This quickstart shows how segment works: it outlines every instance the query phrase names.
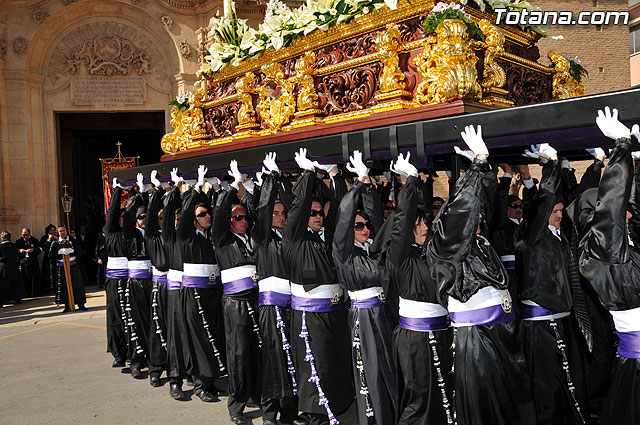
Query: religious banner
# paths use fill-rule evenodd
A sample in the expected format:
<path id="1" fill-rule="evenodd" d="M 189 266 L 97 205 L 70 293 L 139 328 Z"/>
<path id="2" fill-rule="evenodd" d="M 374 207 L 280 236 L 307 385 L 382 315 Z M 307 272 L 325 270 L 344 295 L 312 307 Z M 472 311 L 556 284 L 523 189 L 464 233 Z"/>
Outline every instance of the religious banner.
<path id="1" fill-rule="evenodd" d="M 122 142 L 117 142 L 118 151 L 116 157 L 109 159 L 100 159 L 102 169 L 103 187 L 104 196 L 105 216 L 109 207 L 109 203 L 113 190 L 112 185 L 108 178 L 110 171 L 137 167 L 138 163 L 139 157 L 130 157 L 128 158 L 122 155 L 121 150 Z M 121 208 L 124 208 L 129 198 L 128 192 L 123 192 L 121 199 Z"/>

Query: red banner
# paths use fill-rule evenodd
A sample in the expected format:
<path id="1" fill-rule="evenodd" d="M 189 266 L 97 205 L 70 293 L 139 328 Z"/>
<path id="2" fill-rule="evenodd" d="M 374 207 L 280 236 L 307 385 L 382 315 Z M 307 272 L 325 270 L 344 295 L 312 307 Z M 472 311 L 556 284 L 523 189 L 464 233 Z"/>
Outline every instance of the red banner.
<path id="1" fill-rule="evenodd" d="M 105 216 L 108 210 L 110 198 L 113 192 L 111 181 L 108 181 L 108 176 L 110 171 L 132 168 L 137 167 L 139 157 L 132 157 L 128 158 L 123 156 L 120 149 L 121 143 L 117 142 L 118 150 L 116 157 L 109 159 L 100 159 L 102 168 L 103 186 L 104 194 Z M 123 192 L 121 199 L 121 207 L 123 209 L 129 198 L 128 192 Z"/>

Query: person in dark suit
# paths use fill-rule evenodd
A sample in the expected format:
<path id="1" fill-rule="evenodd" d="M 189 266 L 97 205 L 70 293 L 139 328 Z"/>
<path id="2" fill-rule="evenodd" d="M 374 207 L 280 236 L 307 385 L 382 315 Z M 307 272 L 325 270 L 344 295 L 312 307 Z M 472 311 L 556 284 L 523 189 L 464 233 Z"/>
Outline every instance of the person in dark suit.
<path id="1" fill-rule="evenodd" d="M 19 268 L 18 250 L 14 243 L 11 242 L 11 234 L 7 231 L 3 231 L 0 235 L 0 307 L 7 301 L 14 300 L 15 304 L 20 304 L 22 299 L 25 295 L 25 290 Z"/>
<path id="2" fill-rule="evenodd" d="M 37 257 L 42 252 L 39 241 L 31 235 L 30 229 L 26 227 L 22 229 L 22 237 L 16 240 L 15 244 L 18 250 L 18 254 L 20 262 L 20 269 L 27 293 L 27 297 L 35 297 L 43 294 L 40 270 Z"/>

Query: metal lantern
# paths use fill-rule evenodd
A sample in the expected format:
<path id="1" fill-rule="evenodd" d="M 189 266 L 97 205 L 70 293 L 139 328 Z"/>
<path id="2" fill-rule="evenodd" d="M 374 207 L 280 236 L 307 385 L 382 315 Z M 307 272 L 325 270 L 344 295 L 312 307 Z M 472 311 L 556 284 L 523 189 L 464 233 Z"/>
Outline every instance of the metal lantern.
<path id="1" fill-rule="evenodd" d="M 69 218 L 69 214 L 71 211 L 73 198 L 68 194 L 67 190 L 68 186 L 65 184 L 63 187 L 64 192 L 62 197 L 60 198 L 61 200 L 63 210 L 66 215 L 66 220 L 67 228 L 69 231 L 70 227 Z"/>

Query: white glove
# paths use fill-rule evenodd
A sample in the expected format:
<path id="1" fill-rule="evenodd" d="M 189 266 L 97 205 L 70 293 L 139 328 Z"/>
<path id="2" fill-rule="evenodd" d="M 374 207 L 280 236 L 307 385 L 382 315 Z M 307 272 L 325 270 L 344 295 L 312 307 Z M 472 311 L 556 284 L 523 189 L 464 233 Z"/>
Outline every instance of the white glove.
<path id="1" fill-rule="evenodd" d="M 157 178 L 157 170 L 152 170 L 150 178 L 151 182 L 156 188 L 160 188 L 161 187 L 161 183 Z"/>
<path id="2" fill-rule="evenodd" d="M 356 149 L 352 154 L 350 158 L 350 162 L 346 166 L 347 170 L 358 175 L 359 178 L 368 177 L 369 168 L 363 163 L 362 157 L 362 153 Z"/>
<path id="3" fill-rule="evenodd" d="M 220 181 L 216 176 L 208 178 L 205 179 L 208 184 L 212 187 L 215 187 L 217 184 L 218 186 L 220 185 Z"/>
<path id="4" fill-rule="evenodd" d="M 183 182 L 184 180 L 182 177 L 178 176 L 178 168 L 176 167 L 175 169 L 174 167 L 170 173 L 171 179 L 174 184 L 178 184 L 179 182 Z"/>
<path id="5" fill-rule="evenodd" d="M 406 158 L 403 158 L 402 154 L 399 155 L 395 164 L 392 161 L 390 165 L 390 170 L 395 173 L 400 175 L 409 176 L 417 176 L 418 174 L 417 170 L 409 161 L 410 156 L 410 152 L 407 152 Z"/>
<path id="6" fill-rule="evenodd" d="M 603 113 L 602 109 L 598 111 L 598 116 L 596 119 L 596 123 L 605 136 L 614 140 L 625 137 L 630 137 L 631 132 L 628 127 L 627 127 L 618 120 L 618 110 L 614 108 L 612 112 L 608 106 L 606 106 Z"/>
<path id="7" fill-rule="evenodd" d="M 73 248 L 62 248 L 58 250 L 58 254 L 64 254 L 69 255 L 75 252 Z"/>
<path id="8" fill-rule="evenodd" d="M 638 142 L 639 140 L 640 142 L 640 127 L 638 124 L 634 124 L 631 131 L 632 136 L 634 136 Z"/>
<path id="9" fill-rule="evenodd" d="M 633 159 L 640 159 L 640 151 L 635 151 L 631 153 Z"/>
<path id="10" fill-rule="evenodd" d="M 538 160 L 540 156 L 540 153 L 535 149 L 535 145 L 531 145 L 531 148 L 532 150 L 525 149 L 525 152 L 521 155 L 524 157 L 526 157 Z"/>
<path id="11" fill-rule="evenodd" d="M 270 173 L 269 172 L 264 166 L 262 169 L 262 171 L 258 172 L 257 171 L 255 176 L 256 178 L 254 182 L 257 186 L 261 187 L 263 183 L 263 179 L 262 176 Z"/>
<path id="12" fill-rule="evenodd" d="M 606 155 L 604 150 L 601 148 L 591 148 L 589 149 L 585 149 L 586 151 L 592 155 L 595 159 L 599 159 L 602 160 L 604 159 Z"/>
<path id="13" fill-rule="evenodd" d="M 322 170 L 323 170 L 328 173 L 335 167 L 336 167 L 336 164 L 327 164 L 329 165 L 320 164 L 316 161 L 313 162 L 315 168 Z"/>
<path id="14" fill-rule="evenodd" d="M 314 162 L 308 159 L 306 155 L 307 155 L 307 149 L 305 148 L 301 148 L 299 152 L 294 154 L 294 158 L 296 162 L 301 169 L 306 170 L 315 171 L 315 166 Z"/>
<path id="15" fill-rule="evenodd" d="M 539 145 L 538 146 L 537 150 L 539 153 L 539 155 L 549 160 L 552 156 L 557 155 L 557 151 L 547 143 L 543 143 Z"/>
<path id="16" fill-rule="evenodd" d="M 263 161 L 264 166 L 268 172 L 280 172 L 280 170 L 277 164 L 276 163 L 276 154 L 273 152 L 269 153 L 267 153 L 264 160 Z"/>
<path id="17" fill-rule="evenodd" d="M 146 187 L 143 180 L 144 180 L 143 175 L 142 173 L 137 173 L 137 180 L 136 180 L 140 193 L 142 193 L 146 191 Z"/>
<path id="18" fill-rule="evenodd" d="M 246 191 L 252 195 L 253 195 L 255 187 L 255 183 L 250 179 L 249 179 L 242 183 L 246 190 Z"/>
<path id="19" fill-rule="evenodd" d="M 563 168 L 570 169 L 570 163 L 567 158 L 563 158 L 561 162 L 561 167 Z"/>
<path id="20" fill-rule="evenodd" d="M 198 179 L 196 184 L 196 188 L 198 188 L 198 189 L 203 187 L 205 183 L 205 177 L 208 170 L 204 165 L 199 165 L 198 170 Z"/>
<path id="21" fill-rule="evenodd" d="M 123 187 L 116 177 L 113 178 L 112 186 L 114 189 L 118 187 L 120 188 L 124 188 Z"/>
<path id="22" fill-rule="evenodd" d="M 228 182 L 226 181 L 221 181 L 220 185 L 222 189 L 222 190 L 226 191 L 229 190 L 229 186 L 230 186 Z"/>
<path id="23" fill-rule="evenodd" d="M 456 153 L 467 158 L 472 161 L 474 160 L 475 156 L 475 154 L 470 150 L 463 150 L 456 146 L 454 146 L 454 149 Z"/>
<path id="24" fill-rule="evenodd" d="M 228 172 L 229 175 L 234 178 L 234 182 L 238 182 L 242 183 L 246 178 L 246 177 L 247 176 L 240 172 L 238 168 L 238 164 L 236 160 L 232 160 L 230 163 L 230 169 Z"/>
<path id="25" fill-rule="evenodd" d="M 476 131 L 473 126 L 466 126 L 464 131 L 461 132 L 461 136 L 468 147 L 473 152 L 474 156 L 483 155 L 489 155 L 488 150 L 482 138 L 482 130 L 479 124 Z"/>

